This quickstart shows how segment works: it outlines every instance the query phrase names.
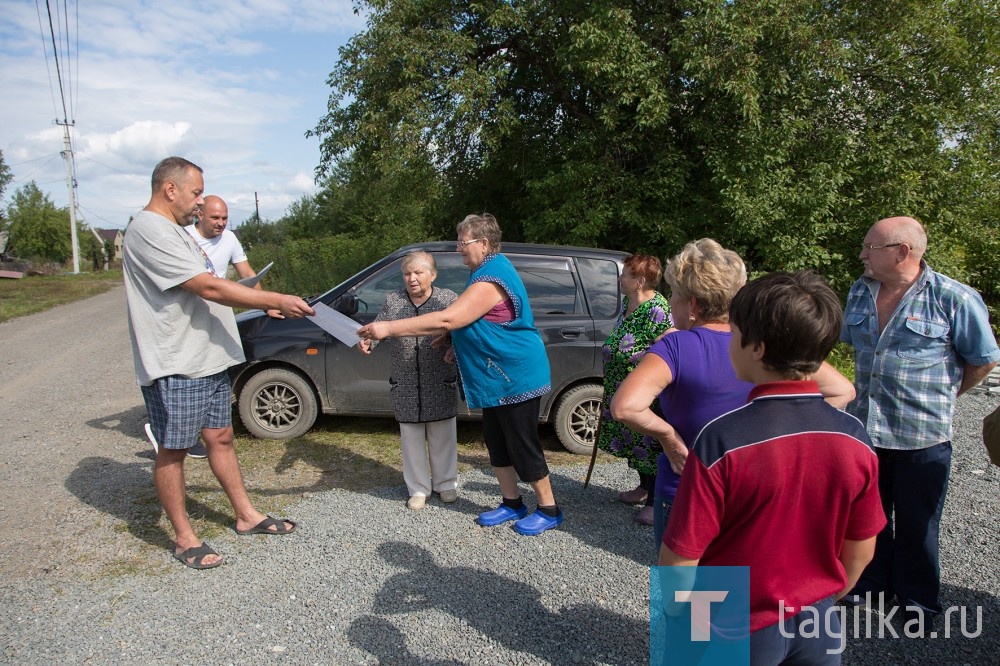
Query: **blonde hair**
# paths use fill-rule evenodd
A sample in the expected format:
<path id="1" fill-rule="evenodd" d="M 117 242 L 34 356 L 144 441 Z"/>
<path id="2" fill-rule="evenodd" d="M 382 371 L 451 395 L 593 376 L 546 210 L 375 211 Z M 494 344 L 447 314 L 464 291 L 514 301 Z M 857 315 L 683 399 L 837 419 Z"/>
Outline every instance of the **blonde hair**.
<path id="1" fill-rule="evenodd" d="M 714 239 L 704 238 L 686 244 L 680 252 L 666 263 L 665 278 L 672 290 L 684 300 L 694 298 L 699 306 L 699 314 L 704 321 L 728 322 L 728 312 L 732 298 L 746 282 L 747 276 L 745 265 L 737 253 L 724 248 Z"/>

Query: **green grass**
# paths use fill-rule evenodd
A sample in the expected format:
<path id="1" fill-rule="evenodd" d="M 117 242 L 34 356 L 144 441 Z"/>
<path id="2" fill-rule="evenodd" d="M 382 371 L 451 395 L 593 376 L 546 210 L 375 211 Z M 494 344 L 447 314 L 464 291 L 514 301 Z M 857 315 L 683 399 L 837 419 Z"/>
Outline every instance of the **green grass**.
<path id="1" fill-rule="evenodd" d="M 104 292 L 122 283 L 122 272 L 117 270 L 92 273 L 86 273 L 49 276 L 29 276 L 19 279 L 0 279 L 0 323 L 19 317 L 41 312 L 55 306 L 87 298 Z"/>

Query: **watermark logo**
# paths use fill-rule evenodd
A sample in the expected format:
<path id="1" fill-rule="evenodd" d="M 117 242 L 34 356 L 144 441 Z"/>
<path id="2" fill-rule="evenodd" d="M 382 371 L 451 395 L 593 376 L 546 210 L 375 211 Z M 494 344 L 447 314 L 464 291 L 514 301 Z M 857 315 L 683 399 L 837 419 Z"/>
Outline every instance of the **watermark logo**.
<path id="1" fill-rule="evenodd" d="M 873 597 L 869 591 L 864 597 L 854 596 L 849 605 L 828 607 L 822 610 L 807 605 L 797 609 L 779 600 L 779 630 L 782 636 L 790 639 L 798 636 L 809 638 L 823 627 L 828 635 L 836 635 L 840 637 L 839 649 L 827 650 L 830 654 L 844 652 L 847 637 L 854 639 L 888 639 L 910 638 L 949 639 L 957 635 L 972 639 L 979 637 L 983 628 L 982 607 L 978 605 L 973 611 L 964 606 L 951 606 L 942 613 L 943 621 L 936 623 L 917 606 L 886 605 L 883 593 Z M 791 615 L 797 615 L 801 618 L 797 626 L 798 634 L 791 630 L 785 620 Z M 901 624 L 901 629 L 897 629 L 896 623 Z"/>
<path id="2" fill-rule="evenodd" d="M 738 666 L 749 663 L 749 600 L 750 578 L 749 567 L 652 567 L 650 581 L 651 617 L 650 666 L 678 664 L 702 664 L 708 666 Z"/>

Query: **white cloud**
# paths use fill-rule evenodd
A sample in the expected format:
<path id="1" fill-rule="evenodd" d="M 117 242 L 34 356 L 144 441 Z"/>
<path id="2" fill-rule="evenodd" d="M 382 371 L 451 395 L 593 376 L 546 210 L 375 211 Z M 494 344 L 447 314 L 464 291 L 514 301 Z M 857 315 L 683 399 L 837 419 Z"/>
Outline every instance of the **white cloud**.
<path id="1" fill-rule="evenodd" d="M 79 3 L 79 26 L 71 10 L 71 41 L 79 34 L 79 45 L 61 65 L 68 90 L 79 199 L 86 220 L 95 226 L 120 226 L 148 200 L 148 177 L 155 163 L 169 154 L 182 154 L 205 168 L 207 188 L 236 203 L 247 216 L 255 209 L 254 192 L 258 193 L 261 216 L 277 219 L 295 200 L 316 190 L 311 174 L 319 159 L 318 140 L 303 136 L 323 116 L 329 91 L 324 80 L 335 64 L 338 47 L 365 24 L 354 12 L 349 1 L 304 0 L 293 7 L 268 0 L 226 0 L 210 5 L 184 0 L 163 4 L 149 1 L 110 0 L 102 3 Z M 27 0 L 5 0 L 0 22 L 0 88 L 5 94 L 0 110 L 0 148 L 16 179 L 8 192 L 33 179 L 60 205 L 66 204 L 65 168 L 61 157 L 63 129 L 52 121 L 64 115 L 57 88 L 51 46 L 39 29 L 38 6 Z"/>

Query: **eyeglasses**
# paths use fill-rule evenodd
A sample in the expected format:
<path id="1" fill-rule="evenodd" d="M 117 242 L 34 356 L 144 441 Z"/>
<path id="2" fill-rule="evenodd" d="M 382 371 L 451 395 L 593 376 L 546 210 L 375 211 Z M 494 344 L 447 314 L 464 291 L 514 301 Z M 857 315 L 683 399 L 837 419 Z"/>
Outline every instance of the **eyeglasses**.
<path id="1" fill-rule="evenodd" d="M 461 249 L 473 243 L 488 240 L 485 238 L 479 238 L 475 239 L 471 239 L 463 241 L 456 241 L 456 249 Z"/>
<path id="2" fill-rule="evenodd" d="M 899 246 L 904 244 L 902 243 L 893 243 L 879 246 L 875 245 L 867 244 L 862 244 L 862 251 L 870 251 L 888 248 Z"/>

